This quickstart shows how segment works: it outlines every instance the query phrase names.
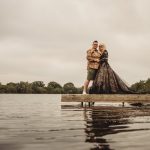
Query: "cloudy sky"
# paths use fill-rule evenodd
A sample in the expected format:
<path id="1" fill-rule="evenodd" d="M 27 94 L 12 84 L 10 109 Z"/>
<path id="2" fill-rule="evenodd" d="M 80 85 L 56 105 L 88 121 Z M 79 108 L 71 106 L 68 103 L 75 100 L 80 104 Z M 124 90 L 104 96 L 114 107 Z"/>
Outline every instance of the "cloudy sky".
<path id="1" fill-rule="evenodd" d="M 146 80 L 150 75 L 150 18 L 150 0 L 69 0 L 0 0 L 0 82 L 3 84 L 10 82 L 15 82 L 26 81 L 30 82 L 42 80 L 46 84 L 51 81 L 55 81 L 63 85 L 65 82 L 73 82 L 77 86 L 82 86 L 87 74 L 86 65 L 87 65 L 86 54 L 86 50 L 91 47 L 92 40 L 97 40 L 106 44 L 109 55 L 109 63 L 116 73 L 130 85 L 140 80 Z"/>

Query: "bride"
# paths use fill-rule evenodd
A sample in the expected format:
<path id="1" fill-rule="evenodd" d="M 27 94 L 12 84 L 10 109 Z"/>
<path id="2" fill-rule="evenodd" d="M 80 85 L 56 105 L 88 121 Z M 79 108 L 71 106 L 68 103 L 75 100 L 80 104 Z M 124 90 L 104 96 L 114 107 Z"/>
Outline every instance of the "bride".
<path id="1" fill-rule="evenodd" d="M 100 58 L 100 64 L 94 80 L 92 85 L 89 90 L 89 94 L 93 94 L 110 93 L 119 94 L 123 93 L 130 94 L 134 94 L 135 92 L 130 89 L 124 81 L 123 83 L 123 81 L 111 67 L 108 62 L 108 51 L 106 49 L 105 43 L 104 45 L 103 43 L 99 45 L 99 49 L 102 53 L 101 57 Z"/>

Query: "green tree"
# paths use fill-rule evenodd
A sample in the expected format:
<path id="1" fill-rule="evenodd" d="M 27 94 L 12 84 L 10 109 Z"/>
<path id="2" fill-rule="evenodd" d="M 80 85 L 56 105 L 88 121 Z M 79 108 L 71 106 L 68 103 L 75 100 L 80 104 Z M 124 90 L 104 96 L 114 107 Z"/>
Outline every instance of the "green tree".
<path id="1" fill-rule="evenodd" d="M 62 92 L 62 86 L 56 82 L 52 81 L 53 82 L 49 82 L 47 86 L 47 89 L 48 93 L 55 94 L 61 94 Z"/>
<path id="2" fill-rule="evenodd" d="M 74 85 L 73 83 L 69 82 L 65 84 L 64 83 L 63 89 L 63 93 L 66 94 L 77 94 L 77 89 Z"/>
<path id="3" fill-rule="evenodd" d="M 12 82 L 10 82 L 6 84 L 6 92 L 9 93 L 17 93 L 17 84 Z"/>
<path id="4" fill-rule="evenodd" d="M 0 93 L 6 93 L 6 85 L 2 85 L 0 81 Z"/>
<path id="5" fill-rule="evenodd" d="M 32 91 L 31 84 L 27 82 L 21 81 L 19 82 L 21 83 L 17 83 L 16 90 L 17 88 L 17 93 L 32 93 Z"/>
<path id="6" fill-rule="evenodd" d="M 148 78 L 145 83 L 145 89 L 146 93 L 150 93 L 150 78 Z"/>
<path id="7" fill-rule="evenodd" d="M 77 88 L 77 94 L 82 94 L 83 89 L 83 85 L 82 87 Z"/>
<path id="8" fill-rule="evenodd" d="M 47 93 L 47 91 L 44 83 L 42 82 L 44 81 L 35 81 L 31 83 L 31 85 L 33 93 Z"/>
<path id="9" fill-rule="evenodd" d="M 141 93 L 146 93 L 145 81 L 144 80 L 140 80 L 140 81 L 132 85 L 131 84 L 131 89 L 133 89 L 133 90 L 138 92 Z"/>

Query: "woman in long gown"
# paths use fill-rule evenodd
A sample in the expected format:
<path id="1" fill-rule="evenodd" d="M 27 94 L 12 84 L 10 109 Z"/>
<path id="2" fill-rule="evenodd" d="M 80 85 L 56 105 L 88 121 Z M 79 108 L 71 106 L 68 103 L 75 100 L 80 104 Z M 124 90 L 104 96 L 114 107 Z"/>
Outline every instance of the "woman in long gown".
<path id="1" fill-rule="evenodd" d="M 137 92 L 131 90 L 123 81 L 111 67 L 108 62 L 108 51 L 106 49 L 104 44 L 100 44 L 99 46 L 99 50 L 103 53 L 102 54 L 100 58 L 100 64 L 96 74 L 95 80 L 94 80 L 92 85 L 89 90 L 89 94 L 105 94 L 103 93 L 118 94 L 124 93 L 129 94 L 133 94 Z"/>

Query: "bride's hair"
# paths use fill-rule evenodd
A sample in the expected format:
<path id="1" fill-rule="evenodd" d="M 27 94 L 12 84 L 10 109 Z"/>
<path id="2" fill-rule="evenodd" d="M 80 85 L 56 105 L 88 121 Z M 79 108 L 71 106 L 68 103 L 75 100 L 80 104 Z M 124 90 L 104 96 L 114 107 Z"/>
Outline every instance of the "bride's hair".
<path id="1" fill-rule="evenodd" d="M 103 48 L 104 51 L 106 49 L 106 45 L 104 43 L 100 43 L 99 46 L 99 48 Z"/>

